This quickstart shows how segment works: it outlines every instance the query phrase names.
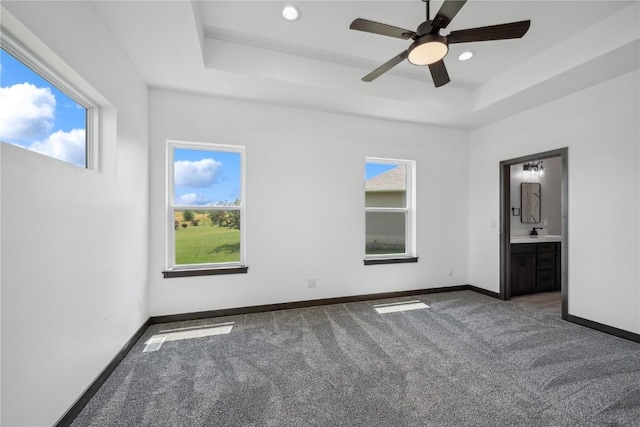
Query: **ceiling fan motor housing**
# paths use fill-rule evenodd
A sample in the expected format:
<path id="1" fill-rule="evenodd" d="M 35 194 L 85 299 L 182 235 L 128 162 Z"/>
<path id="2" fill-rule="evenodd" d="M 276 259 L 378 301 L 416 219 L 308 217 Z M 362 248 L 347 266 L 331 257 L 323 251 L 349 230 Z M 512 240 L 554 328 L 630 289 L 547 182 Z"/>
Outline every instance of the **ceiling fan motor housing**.
<path id="1" fill-rule="evenodd" d="M 434 27 L 432 21 L 428 20 L 419 25 L 416 31 L 417 38 L 418 37 L 431 33 Z"/>
<path id="2" fill-rule="evenodd" d="M 448 52 L 448 43 L 447 38 L 436 34 L 427 34 L 417 38 L 411 45 L 408 50 L 408 61 L 415 65 L 430 65 L 443 59 Z"/>

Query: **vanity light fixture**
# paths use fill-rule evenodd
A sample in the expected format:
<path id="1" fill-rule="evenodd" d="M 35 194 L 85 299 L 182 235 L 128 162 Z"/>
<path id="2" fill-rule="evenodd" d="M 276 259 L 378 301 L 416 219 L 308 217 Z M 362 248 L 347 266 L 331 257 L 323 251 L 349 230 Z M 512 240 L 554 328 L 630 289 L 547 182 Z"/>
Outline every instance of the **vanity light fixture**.
<path id="1" fill-rule="evenodd" d="M 290 21 L 294 21 L 298 19 L 300 15 L 300 10 L 295 6 L 289 5 L 284 7 L 282 11 L 282 15 L 286 20 Z"/>
<path id="2" fill-rule="evenodd" d="M 540 177 L 544 176 L 544 172 L 543 161 L 540 161 L 536 162 L 528 162 L 524 164 L 523 165 L 523 170 L 527 175 L 537 177 L 535 176 Z"/>

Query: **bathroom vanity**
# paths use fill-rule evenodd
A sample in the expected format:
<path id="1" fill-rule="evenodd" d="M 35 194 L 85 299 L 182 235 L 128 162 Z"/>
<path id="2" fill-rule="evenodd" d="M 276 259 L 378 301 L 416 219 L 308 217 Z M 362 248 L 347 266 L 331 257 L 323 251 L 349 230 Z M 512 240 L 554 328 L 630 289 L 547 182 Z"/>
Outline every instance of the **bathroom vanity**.
<path id="1" fill-rule="evenodd" d="M 561 236 L 542 236 L 536 237 L 514 236 L 511 240 L 511 267 L 510 271 L 512 296 L 542 292 L 546 292 L 560 290 L 561 282 L 560 274 L 561 270 Z"/>

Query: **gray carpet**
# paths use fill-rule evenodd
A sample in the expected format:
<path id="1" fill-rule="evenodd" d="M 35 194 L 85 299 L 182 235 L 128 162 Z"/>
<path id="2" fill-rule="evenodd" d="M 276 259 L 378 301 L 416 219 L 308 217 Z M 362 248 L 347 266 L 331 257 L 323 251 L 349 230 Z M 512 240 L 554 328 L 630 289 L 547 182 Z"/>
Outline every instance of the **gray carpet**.
<path id="1" fill-rule="evenodd" d="M 556 316 L 508 302 L 504 302 L 470 291 L 465 291 L 271 312 L 151 326 L 79 416 L 72 426 L 486 426 L 640 426 L 640 345 L 560 320 Z M 379 314 L 373 305 L 418 299 L 430 307 L 425 309 Z M 143 352 L 147 340 L 155 335 L 168 336 L 158 351 Z M 230 334 L 193 337 L 222 331 L 205 327 L 234 321 Z"/>

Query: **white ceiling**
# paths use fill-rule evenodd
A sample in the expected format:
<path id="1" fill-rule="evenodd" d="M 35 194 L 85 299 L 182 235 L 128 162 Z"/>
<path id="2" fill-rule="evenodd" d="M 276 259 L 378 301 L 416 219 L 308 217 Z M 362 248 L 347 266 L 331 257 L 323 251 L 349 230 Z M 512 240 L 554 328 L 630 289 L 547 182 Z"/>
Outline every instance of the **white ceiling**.
<path id="1" fill-rule="evenodd" d="M 452 82 L 441 88 L 434 88 L 427 68 L 404 62 L 369 84 L 359 79 L 407 48 L 409 41 L 349 30 L 349 23 L 359 17 L 412 30 L 425 20 L 425 4 L 419 0 L 371 1 L 185 1 L 95 2 L 95 6 L 142 76 L 150 86 L 305 108 L 470 129 L 483 125 L 638 68 L 640 30 L 638 1 L 499 1 L 469 0 L 442 35 L 454 30 L 531 19 L 531 29 L 522 39 L 451 45 L 445 61 Z M 301 11 L 301 17 L 295 22 L 284 21 L 280 12 L 285 4 L 295 4 Z M 474 58 L 466 62 L 457 61 L 458 54 L 468 48 L 476 52 Z M 431 10 L 432 17 L 443 2 L 432 0 Z"/>

